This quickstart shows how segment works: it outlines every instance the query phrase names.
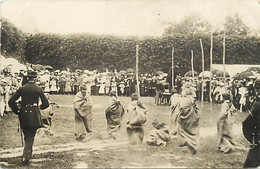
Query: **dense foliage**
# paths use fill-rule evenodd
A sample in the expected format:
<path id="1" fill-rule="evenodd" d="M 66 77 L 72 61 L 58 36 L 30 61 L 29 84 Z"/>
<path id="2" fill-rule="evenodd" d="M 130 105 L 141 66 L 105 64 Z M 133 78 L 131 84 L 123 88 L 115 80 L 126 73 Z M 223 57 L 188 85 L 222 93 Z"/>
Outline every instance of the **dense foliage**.
<path id="1" fill-rule="evenodd" d="M 177 72 L 184 73 L 190 70 L 191 65 L 190 63 L 191 49 L 194 53 L 194 65 L 196 71 L 201 72 L 201 50 L 199 40 L 201 38 L 203 42 L 205 61 L 205 69 L 209 69 L 209 62 L 210 40 L 210 36 L 195 36 L 195 37 L 176 35 L 177 36 L 166 36 L 158 38 L 149 37 L 141 39 L 137 39 L 136 37 L 126 38 L 122 38 L 114 36 L 99 36 L 84 34 L 61 36 L 49 34 L 37 34 L 28 38 L 26 49 L 26 57 L 29 62 L 45 64 L 51 65 L 59 69 L 67 67 L 74 69 L 78 68 L 91 70 L 95 69 L 104 71 L 106 67 L 110 70 L 116 69 L 120 70 L 129 68 L 135 66 L 135 53 L 136 45 L 139 44 L 140 70 L 142 72 L 161 70 L 167 72 L 171 65 L 172 46 L 176 49 L 174 53 Z M 260 39 L 255 37 L 241 36 L 226 36 L 226 64 L 259 64 L 260 43 Z M 213 57 L 214 63 L 222 63 L 223 47 L 223 36 L 215 34 L 214 39 Z"/>
<path id="2" fill-rule="evenodd" d="M 26 37 L 26 47 L 24 48 L 24 36 L 16 29 L 9 27 L 10 24 L 3 23 L 2 34 L 2 49 L 7 54 L 18 55 L 22 56 L 24 51 L 27 61 L 31 63 L 47 65 L 51 65 L 56 69 L 63 69 L 68 67 L 74 70 L 78 68 L 84 69 L 104 71 L 108 69 L 111 71 L 115 69 L 120 70 L 124 70 L 135 67 L 136 44 L 139 44 L 139 68 L 141 72 L 151 72 L 159 70 L 167 72 L 171 66 L 172 47 L 174 47 L 174 53 L 176 73 L 183 74 L 191 69 L 191 49 L 194 53 L 194 70 L 200 72 L 201 70 L 201 51 L 199 39 L 202 39 L 204 49 L 205 61 L 205 70 L 209 70 L 210 33 L 212 29 L 210 24 L 204 21 L 198 16 L 192 17 L 191 16 L 184 18 L 181 22 L 174 24 L 170 23 L 161 37 L 123 37 L 112 35 L 73 34 L 64 35 L 54 34 L 48 34 L 40 33 L 32 35 Z M 237 15 L 227 17 L 224 26 L 226 33 L 226 64 L 260 64 L 259 58 L 260 48 L 260 40 L 259 36 L 253 36 L 249 34 L 249 28 L 245 26 L 240 17 Z M 222 64 L 223 46 L 223 34 L 224 30 L 214 30 L 213 63 Z M 17 30 L 19 34 L 15 44 L 11 43 L 13 38 L 12 34 L 6 34 L 12 30 Z"/>
<path id="3" fill-rule="evenodd" d="M 25 36 L 21 30 L 7 20 L 5 19 L 1 19 L 1 54 L 4 56 L 9 57 L 13 57 L 21 61 L 24 59 L 24 54 L 25 50 L 26 40 Z"/>

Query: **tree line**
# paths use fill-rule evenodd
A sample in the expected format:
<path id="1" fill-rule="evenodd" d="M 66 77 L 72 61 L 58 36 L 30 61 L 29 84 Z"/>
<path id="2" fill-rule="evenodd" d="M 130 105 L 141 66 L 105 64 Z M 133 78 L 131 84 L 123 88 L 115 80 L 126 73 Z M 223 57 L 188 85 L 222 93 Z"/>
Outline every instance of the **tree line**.
<path id="1" fill-rule="evenodd" d="M 115 69 L 120 70 L 124 70 L 135 67 L 135 63 L 136 45 L 139 44 L 139 68 L 140 72 L 151 72 L 161 70 L 167 73 L 171 65 L 172 47 L 175 48 L 174 58 L 175 62 L 176 73 L 183 74 L 191 69 L 191 65 L 190 61 L 192 49 L 194 53 L 194 70 L 200 72 L 201 70 L 201 51 L 199 39 L 202 39 L 203 43 L 205 59 L 205 70 L 209 70 L 210 32 L 213 32 L 214 43 L 213 44 L 213 63 L 222 64 L 223 46 L 223 33 L 226 32 L 226 64 L 260 64 L 259 58 L 260 48 L 260 39 L 258 35 L 252 33 L 250 29 L 246 26 L 238 15 L 227 17 L 223 30 L 214 30 L 210 24 L 203 20 L 198 16 L 188 16 L 178 23 L 173 24 L 169 23 L 164 33 L 161 37 L 139 37 L 134 36 L 128 37 L 123 37 L 112 35 L 77 34 L 70 34 L 66 35 L 41 33 L 33 34 L 25 34 L 6 19 L 2 19 L 1 38 L 1 49 L 2 55 L 9 57 L 14 57 L 21 61 L 37 64 L 50 65 L 57 69 L 62 69 L 68 67 L 73 70 L 78 69 L 84 69 L 104 71 L 108 69 L 111 71 Z"/>

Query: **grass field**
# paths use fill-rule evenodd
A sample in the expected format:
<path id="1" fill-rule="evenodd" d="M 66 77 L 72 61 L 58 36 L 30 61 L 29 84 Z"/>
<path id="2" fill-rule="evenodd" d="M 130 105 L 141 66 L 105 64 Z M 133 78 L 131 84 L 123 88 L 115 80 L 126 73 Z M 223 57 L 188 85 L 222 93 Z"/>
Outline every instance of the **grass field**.
<path id="1" fill-rule="evenodd" d="M 192 155 L 185 146 L 184 148 L 177 147 L 177 140 L 173 139 L 166 147 L 157 147 L 149 146 L 144 143 L 138 147 L 131 147 L 127 144 L 120 144 L 117 146 L 106 147 L 105 149 L 81 149 L 54 153 L 48 152 L 40 154 L 34 155 L 34 159 L 43 159 L 44 161 L 34 165 L 35 167 L 50 168 L 72 168 L 82 163 L 84 168 L 89 167 L 104 167 L 108 168 L 123 167 L 194 167 L 226 168 L 235 167 L 235 168 L 242 167 L 246 157 L 248 144 L 241 133 L 235 134 L 235 141 L 239 143 L 245 149 L 237 149 L 230 154 L 222 154 L 217 150 L 216 135 L 216 121 L 220 110 L 219 106 L 213 105 L 211 110 L 209 103 L 199 103 L 200 111 L 200 125 L 202 129 L 200 143 L 200 147 L 196 155 Z M 72 107 L 72 101 L 75 96 L 69 95 L 60 96 L 52 95 L 51 100 L 57 102 L 60 106 L 53 119 L 53 125 L 52 129 L 54 136 L 43 139 L 36 139 L 35 143 L 35 147 L 40 146 L 45 144 L 49 145 L 53 145 L 69 143 L 75 143 L 74 128 L 74 113 Z M 16 115 L 12 114 L 0 119 L 1 128 L 0 131 L 0 144 L 1 150 L 13 148 L 17 147 L 21 147 L 21 141 L 20 134 L 17 132 L 18 120 Z M 93 138 L 90 142 L 105 140 L 106 132 L 106 121 L 104 112 L 107 104 L 108 96 L 93 96 L 94 107 L 93 108 Z M 154 103 L 154 98 L 142 98 L 142 101 L 146 104 L 149 109 L 148 114 L 148 119 L 145 125 L 145 135 L 153 128 L 151 124 L 154 119 L 158 119 L 158 121 L 168 124 L 170 119 L 170 107 L 161 105 L 157 107 Z M 19 167 L 20 159 L 18 156 L 13 158 L 1 158 L 0 162 L 7 162 L 12 167 Z M 238 113 L 233 120 L 236 127 L 244 120 L 247 115 L 246 113 Z M 126 140 L 125 123 L 126 119 L 124 119 L 121 130 L 118 132 L 119 140 L 113 141 L 116 142 L 122 140 Z M 122 97 L 120 99 L 125 109 L 131 98 Z"/>

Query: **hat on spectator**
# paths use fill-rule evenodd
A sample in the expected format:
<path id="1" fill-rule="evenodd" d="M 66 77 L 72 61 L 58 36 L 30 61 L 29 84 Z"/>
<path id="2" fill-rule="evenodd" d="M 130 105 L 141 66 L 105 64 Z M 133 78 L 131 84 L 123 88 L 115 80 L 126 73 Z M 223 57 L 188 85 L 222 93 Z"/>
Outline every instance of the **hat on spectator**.
<path id="1" fill-rule="evenodd" d="M 182 93 L 184 96 L 188 96 L 193 95 L 193 93 L 191 88 L 185 88 Z"/>
<path id="2" fill-rule="evenodd" d="M 172 94 L 178 93 L 177 92 L 177 90 L 176 89 L 172 89 Z"/>
<path id="3" fill-rule="evenodd" d="M 256 82 L 254 82 L 260 84 L 260 79 L 256 79 Z"/>
<path id="4" fill-rule="evenodd" d="M 87 85 L 84 83 L 80 85 L 80 90 L 87 90 Z"/>
<path id="5" fill-rule="evenodd" d="M 31 71 L 33 70 L 29 71 L 28 72 L 28 76 L 27 74 L 28 77 L 32 77 L 36 78 L 37 76 L 37 71 Z"/>
<path id="6" fill-rule="evenodd" d="M 131 99 L 134 100 L 138 100 L 139 98 L 139 97 L 137 93 L 133 93 L 131 96 Z"/>
<path id="7" fill-rule="evenodd" d="M 3 73 L 10 73 L 11 71 L 10 67 L 6 67 L 3 69 Z"/>
<path id="8" fill-rule="evenodd" d="M 230 94 L 228 93 L 223 93 L 222 96 L 224 100 L 230 100 L 231 98 L 230 99 Z"/>
<path id="9" fill-rule="evenodd" d="M 109 92 L 110 96 L 116 96 L 116 91 L 113 90 Z"/>
<path id="10" fill-rule="evenodd" d="M 6 83 L 7 83 L 7 80 L 5 79 L 1 79 L 1 82 Z"/>

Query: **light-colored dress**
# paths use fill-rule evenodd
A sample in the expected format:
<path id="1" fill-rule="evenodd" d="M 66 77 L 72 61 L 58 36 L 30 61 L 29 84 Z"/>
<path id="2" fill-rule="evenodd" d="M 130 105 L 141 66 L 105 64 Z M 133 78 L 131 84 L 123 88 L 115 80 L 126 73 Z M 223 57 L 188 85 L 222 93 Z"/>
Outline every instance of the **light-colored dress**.
<path id="1" fill-rule="evenodd" d="M 239 103 L 244 106 L 246 105 L 246 93 L 248 92 L 246 87 L 243 87 L 239 88 L 239 93 L 241 96 Z"/>
<path id="2" fill-rule="evenodd" d="M 105 94 L 105 84 L 103 82 L 100 86 L 99 90 L 99 94 Z"/>
<path id="3" fill-rule="evenodd" d="M 5 107 L 5 102 L 4 98 L 5 94 L 5 90 L 4 86 L 0 85 L 0 116 L 3 116 L 4 115 Z"/>
<path id="4" fill-rule="evenodd" d="M 70 93 L 72 91 L 71 88 L 71 81 L 70 80 L 72 79 L 68 78 L 67 77 L 65 84 L 65 92 Z"/>
<path id="5" fill-rule="evenodd" d="M 53 92 L 57 92 L 56 80 L 51 80 L 50 85 L 51 86 L 50 91 Z"/>
<path id="6" fill-rule="evenodd" d="M 44 92 L 49 93 L 50 91 L 50 83 L 47 81 L 45 84 Z"/>

